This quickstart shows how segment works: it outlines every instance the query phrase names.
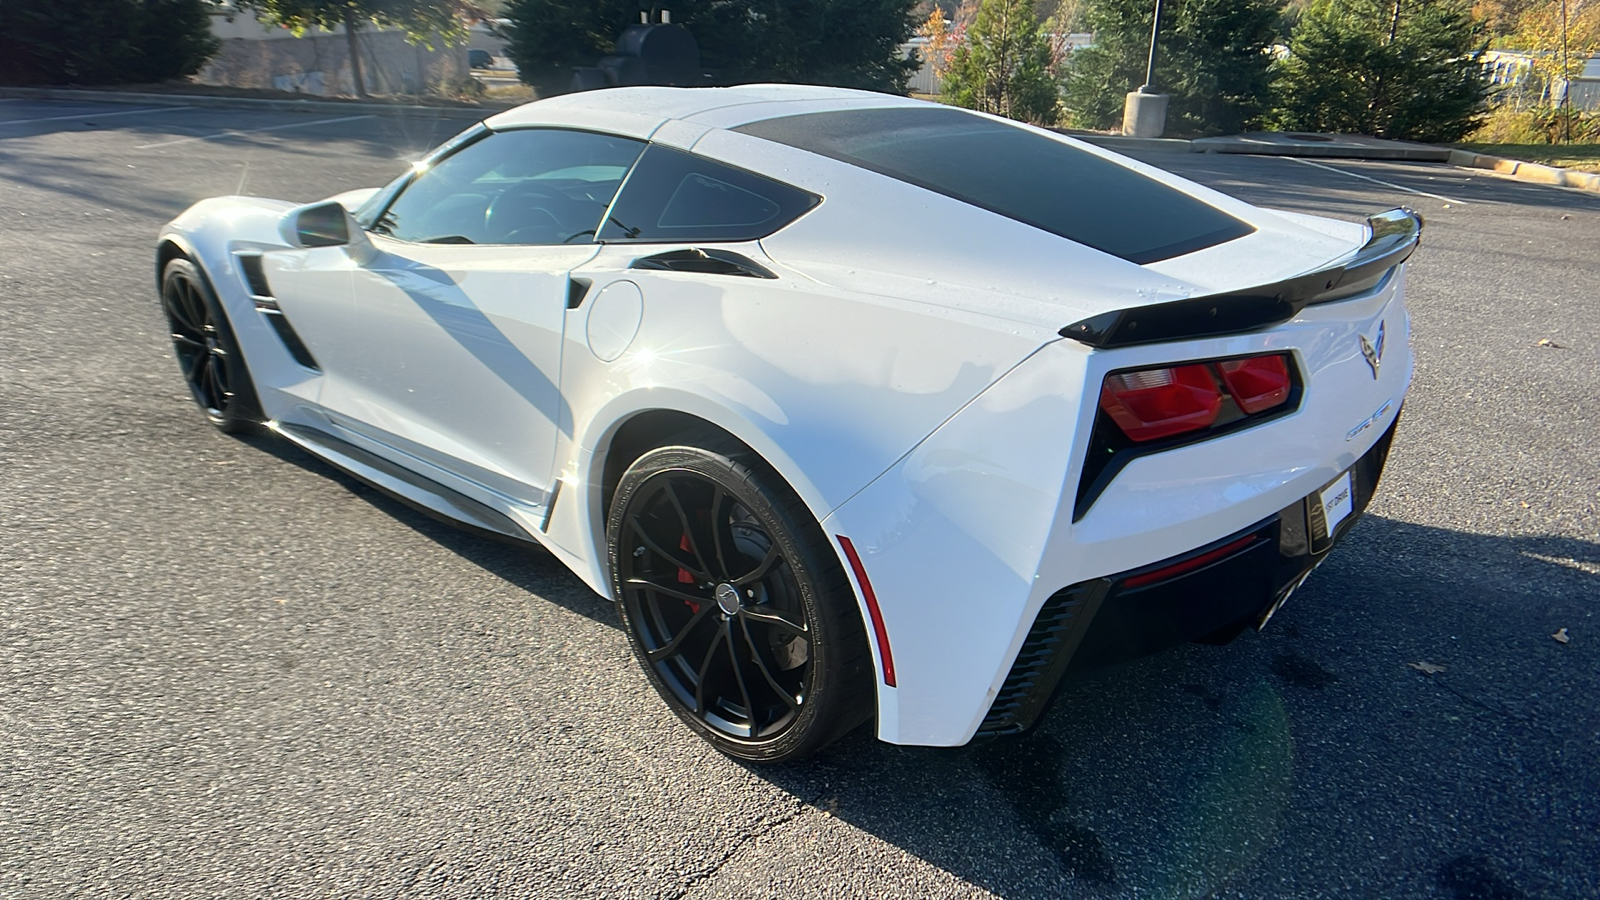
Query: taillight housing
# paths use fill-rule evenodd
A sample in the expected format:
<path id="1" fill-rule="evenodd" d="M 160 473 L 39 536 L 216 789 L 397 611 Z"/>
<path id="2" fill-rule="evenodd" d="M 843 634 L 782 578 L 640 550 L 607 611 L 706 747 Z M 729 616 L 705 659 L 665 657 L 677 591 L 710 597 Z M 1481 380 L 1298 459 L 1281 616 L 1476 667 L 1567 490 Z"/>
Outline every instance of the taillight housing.
<path id="1" fill-rule="evenodd" d="M 1098 405 L 1129 441 L 1144 443 L 1205 430 L 1246 417 L 1272 411 L 1289 403 L 1293 390 L 1292 363 L 1287 353 L 1273 353 L 1241 358 L 1115 372 L 1104 377 Z"/>
<path id="2" fill-rule="evenodd" d="M 1300 404 L 1301 381 L 1291 353 L 1279 352 L 1231 358 L 1196 361 L 1113 371 L 1102 381 L 1096 418 L 1079 481 L 1073 520 L 1079 522 L 1125 464 L 1140 456 L 1215 437 L 1293 412 Z"/>
<path id="3" fill-rule="evenodd" d="M 1216 419 L 1222 405 L 1222 393 L 1208 368 L 1202 364 L 1147 369 L 1108 375 L 1102 385 L 1100 406 L 1131 440 L 1144 442 L 1209 427 Z"/>
<path id="4" fill-rule="evenodd" d="M 1283 404 L 1288 400 L 1292 386 L 1286 354 L 1274 354 L 1219 362 L 1216 366 L 1219 376 L 1236 403 L 1245 414 L 1252 414 L 1267 411 Z"/>

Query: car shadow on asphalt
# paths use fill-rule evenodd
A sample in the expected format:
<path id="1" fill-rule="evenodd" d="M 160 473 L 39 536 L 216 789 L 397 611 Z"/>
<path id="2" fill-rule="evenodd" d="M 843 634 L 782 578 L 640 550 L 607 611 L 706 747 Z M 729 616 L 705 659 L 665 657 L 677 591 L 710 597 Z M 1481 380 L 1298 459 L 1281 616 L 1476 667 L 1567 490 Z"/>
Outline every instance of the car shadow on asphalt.
<path id="1" fill-rule="evenodd" d="M 1599 876 L 1581 863 L 1600 854 L 1600 828 L 1579 798 L 1592 788 L 1582 754 L 1565 750 L 1590 744 L 1597 721 L 1591 698 L 1600 694 L 1600 643 L 1589 635 L 1600 603 L 1600 544 L 1553 535 L 1489 536 L 1368 516 L 1267 628 L 1224 647 L 1186 646 L 1064 684 L 1053 709 L 1033 733 L 951 749 L 884 745 L 864 726 L 810 761 L 748 770 L 806 804 L 1001 897 L 1202 897 L 1232 885 L 1248 894 L 1300 895 L 1324 889 L 1330 872 L 1365 873 L 1356 893 L 1458 897 L 1580 896 L 1600 890 Z M 617 628 L 615 610 L 546 551 L 484 537 L 436 520 L 282 441 L 265 434 L 245 439 L 259 450 L 337 483 L 459 556 L 550 603 Z M 1445 828 L 1418 829 L 1417 819 L 1450 823 Z M 1370 865 L 1375 845 L 1386 850 L 1380 867 Z"/>
<path id="2" fill-rule="evenodd" d="M 1052 711 L 1035 733 L 948 750 L 879 744 L 865 727 L 810 762 L 757 772 L 811 804 L 985 890 L 1004 897 L 1204 897 L 1231 886 L 1248 896 L 1306 896 L 1324 890 L 1338 873 L 1356 896 L 1518 897 L 1595 895 L 1600 878 L 1583 860 L 1600 857 L 1594 810 L 1576 799 L 1592 789 L 1593 771 L 1574 749 L 1592 743 L 1597 721 L 1591 698 L 1600 694 L 1600 640 L 1571 638 L 1577 624 L 1592 633 L 1600 598 L 1600 544 L 1560 537 L 1474 535 L 1370 516 L 1266 628 L 1224 647 L 1186 646 L 1065 685 Z"/>
<path id="3" fill-rule="evenodd" d="M 539 545 L 498 538 L 485 532 L 471 531 L 404 502 L 315 457 L 290 442 L 265 432 L 243 438 L 254 448 L 307 471 L 328 478 L 414 530 L 471 563 L 532 594 L 608 627 L 621 627 L 613 605 L 593 591 L 553 555 Z"/>

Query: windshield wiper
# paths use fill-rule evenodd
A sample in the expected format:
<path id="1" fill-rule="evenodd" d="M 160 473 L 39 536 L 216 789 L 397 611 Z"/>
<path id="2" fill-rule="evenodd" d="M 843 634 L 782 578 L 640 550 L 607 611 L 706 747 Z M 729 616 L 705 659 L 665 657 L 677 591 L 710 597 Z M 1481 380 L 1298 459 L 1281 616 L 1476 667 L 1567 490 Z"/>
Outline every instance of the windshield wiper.
<path id="1" fill-rule="evenodd" d="M 475 244 L 476 242 L 462 235 L 449 235 L 425 239 L 422 243 L 449 244 Z"/>

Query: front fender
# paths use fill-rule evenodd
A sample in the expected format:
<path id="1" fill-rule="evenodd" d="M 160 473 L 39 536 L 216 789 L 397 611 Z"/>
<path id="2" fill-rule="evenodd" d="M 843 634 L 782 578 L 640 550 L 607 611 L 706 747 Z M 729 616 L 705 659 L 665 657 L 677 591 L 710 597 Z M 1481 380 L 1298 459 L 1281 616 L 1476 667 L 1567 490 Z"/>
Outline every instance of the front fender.
<path id="1" fill-rule="evenodd" d="M 199 201 L 161 228 L 156 255 L 158 295 L 162 266 L 179 252 L 196 263 L 225 312 L 249 368 L 264 412 L 270 419 L 315 393 L 313 374 L 296 364 L 287 348 L 259 313 L 238 267 L 237 253 L 288 250 L 277 228 L 284 212 L 297 204 L 263 198 L 230 196 Z"/>

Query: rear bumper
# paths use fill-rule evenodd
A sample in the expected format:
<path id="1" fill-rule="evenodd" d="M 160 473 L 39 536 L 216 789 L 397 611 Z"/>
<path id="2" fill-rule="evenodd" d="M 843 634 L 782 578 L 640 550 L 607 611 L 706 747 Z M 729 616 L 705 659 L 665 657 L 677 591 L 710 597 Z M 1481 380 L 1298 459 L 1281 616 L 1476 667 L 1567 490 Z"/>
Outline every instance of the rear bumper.
<path id="1" fill-rule="evenodd" d="M 1285 518 L 1282 513 L 1354 467 L 1377 445 L 1403 402 L 1411 376 L 1402 270 L 1371 295 L 1308 307 L 1291 323 L 1243 336 L 1092 351 L 1074 340 L 1047 345 L 976 398 L 893 467 L 822 520 L 827 533 L 850 537 L 872 582 L 898 681 L 894 686 L 878 678 L 878 737 L 891 743 L 954 746 L 970 741 L 994 707 L 1040 616 L 1070 616 L 1081 624 L 1063 636 L 1081 643 L 1108 597 L 1102 597 L 1093 614 L 1055 599 L 1062 588 L 1103 579 L 1120 585 L 1132 604 L 1128 579 Z M 1295 412 L 1231 433 L 1138 456 L 1122 467 L 1080 518 L 1075 504 L 1098 408 L 1094 399 L 1107 371 L 1181 361 L 1292 352 L 1303 377 L 1304 393 Z M 1380 368 L 1370 365 L 1359 344 L 1385 327 L 1388 347 Z M 1155 647 L 1209 632 L 1180 624 L 1154 643 Z M 1270 602 L 1270 592 L 1260 588 L 1256 606 Z"/>
<path id="2" fill-rule="evenodd" d="M 1033 728 L 1047 711 L 1059 685 L 1072 677 L 1155 653 L 1183 642 L 1226 643 L 1247 627 L 1261 624 L 1302 582 L 1359 519 L 1377 488 L 1399 417 L 1351 469 L 1354 511 L 1329 535 L 1323 526 L 1315 495 L 1296 502 L 1252 526 L 1194 550 L 1135 569 L 1070 585 L 1053 594 L 1042 606 L 1003 685 L 978 730 L 979 736 L 1019 733 Z"/>

